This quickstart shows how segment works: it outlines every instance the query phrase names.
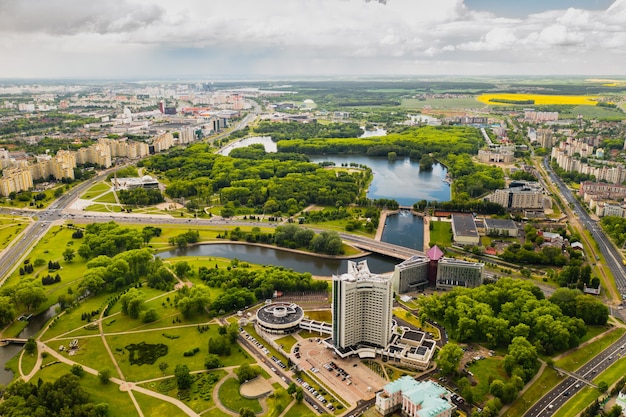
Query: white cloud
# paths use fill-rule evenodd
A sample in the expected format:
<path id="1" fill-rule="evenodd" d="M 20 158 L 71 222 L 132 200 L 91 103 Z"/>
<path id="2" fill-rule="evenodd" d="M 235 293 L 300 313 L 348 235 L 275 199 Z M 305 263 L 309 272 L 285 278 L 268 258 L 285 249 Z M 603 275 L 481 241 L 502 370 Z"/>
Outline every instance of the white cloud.
<path id="1" fill-rule="evenodd" d="M 5 76 L 60 74 L 75 75 L 105 74 L 124 75 L 127 67 L 138 73 L 178 76 L 193 73 L 223 73 L 248 70 L 265 74 L 298 71 L 329 74 L 354 72 L 409 73 L 420 71 L 447 73 L 490 69 L 490 73 L 516 68 L 518 73 L 526 68 L 535 73 L 559 71 L 602 72 L 604 68 L 593 68 L 597 57 L 603 57 L 607 68 L 619 68 L 623 58 L 626 35 L 626 0 L 617 0 L 607 11 L 595 11 L 576 8 L 549 11 L 515 19 L 503 18 L 494 13 L 473 11 L 461 0 L 390 0 L 386 2 L 357 0 L 111 0 L 102 1 L 65 0 L 0 1 L 0 56 L 11 56 L 3 65 Z M 44 55 L 47 65 L 38 65 Z M 548 63 L 545 56 L 551 57 L 554 62 Z"/>

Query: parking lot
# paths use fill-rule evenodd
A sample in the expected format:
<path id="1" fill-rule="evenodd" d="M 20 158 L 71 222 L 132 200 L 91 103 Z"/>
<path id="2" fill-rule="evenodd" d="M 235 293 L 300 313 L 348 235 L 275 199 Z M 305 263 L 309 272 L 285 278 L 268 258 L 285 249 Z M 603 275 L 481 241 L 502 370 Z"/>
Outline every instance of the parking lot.
<path id="1" fill-rule="evenodd" d="M 316 338 L 302 339 L 293 349 L 299 349 L 300 356 L 297 360 L 298 365 L 304 370 L 315 375 L 323 384 L 327 386 L 343 399 L 353 405 L 359 400 L 367 400 L 375 397 L 375 392 L 379 390 L 386 384 L 385 380 L 360 362 L 359 358 L 352 358 L 344 360 L 334 355 L 333 351 L 328 349 Z"/>

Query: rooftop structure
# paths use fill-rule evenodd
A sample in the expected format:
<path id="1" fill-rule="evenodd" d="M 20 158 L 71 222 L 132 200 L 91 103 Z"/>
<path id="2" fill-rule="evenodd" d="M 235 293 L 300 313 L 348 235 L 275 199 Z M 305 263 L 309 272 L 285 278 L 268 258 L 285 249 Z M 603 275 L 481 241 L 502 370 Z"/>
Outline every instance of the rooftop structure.
<path id="1" fill-rule="evenodd" d="M 376 410 L 384 416 L 389 415 L 396 411 L 401 410 L 402 415 L 418 417 L 451 417 L 456 408 L 450 401 L 451 393 L 446 389 L 431 380 L 419 382 L 409 376 L 403 376 L 403 377 L 384 386 L 382 391 L 376 394 Z"/>
<path id="2" fill-rule="evenodd" d="M 479 235 L 475 225 L 473 216 L 470 214 L 452 214 L 452 229 L 455 243 L 463 245 L 475 245 L 479 243 Z"/>
<path id="3" fill-rule="evenodd" d="M 116 178 L 112 178 L 111 181 L 116 190 L 125 190 L 138 188 L 151 189 L 158 189 L 159 184 L 157 180 L 150 176 L 147 175 L 142 177 Z"/>
<path id="4" fill-rule="evenodd" d="M 518 236 L 518 229 L 514 221 L 510 219 L 484 219 L 485 227 L 487 235 L 506 236 Z"/>
<path id="5" fill-rule="evenodd" d="M 302 308 L 295 304 L 278 302 L 269 304 L 262 307 L 256 312 L 257 325 L 263 330 L 269 333 L 276 334 L 285 334 L 294 332 L 299 330 L 299 326 L 304 316 Z"/>

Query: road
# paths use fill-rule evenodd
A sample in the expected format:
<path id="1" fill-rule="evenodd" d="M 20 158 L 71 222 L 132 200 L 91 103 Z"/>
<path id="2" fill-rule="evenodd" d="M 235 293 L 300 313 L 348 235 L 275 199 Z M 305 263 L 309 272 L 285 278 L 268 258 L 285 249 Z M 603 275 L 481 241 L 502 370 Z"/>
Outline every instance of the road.
<path id="1" fill-rule="evenodd" d="M 562 406 L 572 396 L 592 380 L 599 374 L 608 368 L 619 356 L 623 356 L 626 352 L 626 334 L 591 360 L 578 369 L 575 373 L 578 377 L 569 376 L 545 395 L 524 414 L 525 417 L 535 417 L 550 416 Z"/>
<path id="2" fill-rule="evenodd" d="M 597 243 L 599 249 L 606 261 L 607 265 L 614 277 L 616 285 L 621 297 L 621 299 L 615 301 L 623 302 L 626 297 L 626 272 L 625 272 L 621 254 L 605 234 L 598 223 L 590 216 L 582 205 L 560 178 L 555 174 L 550 165 L 547 156 L 543 161 L 544 167 L 552 182 L 557 185 L 562 195 L 570 206 L 584 228 L 588 230 Z"/>

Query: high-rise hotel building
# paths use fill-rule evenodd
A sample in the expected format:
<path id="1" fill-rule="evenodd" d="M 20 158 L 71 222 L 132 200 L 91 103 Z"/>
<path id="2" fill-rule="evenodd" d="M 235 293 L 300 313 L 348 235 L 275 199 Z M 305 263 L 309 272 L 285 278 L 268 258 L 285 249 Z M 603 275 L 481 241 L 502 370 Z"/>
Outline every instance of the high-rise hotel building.
<path id="1" fill-rule="evenodd" d="M 384 348 L 389 344 L 392 334 L 392 318 L 393 298 L 392 279 L 370 273 L 366 261 L 357 262 L 349 261 L 347 273 L 333 277 L 332 305 L 333 323 L 332 344 L 337 351 L 343 351 L 356 348 L 358 346 L 380 347 Z"/>

